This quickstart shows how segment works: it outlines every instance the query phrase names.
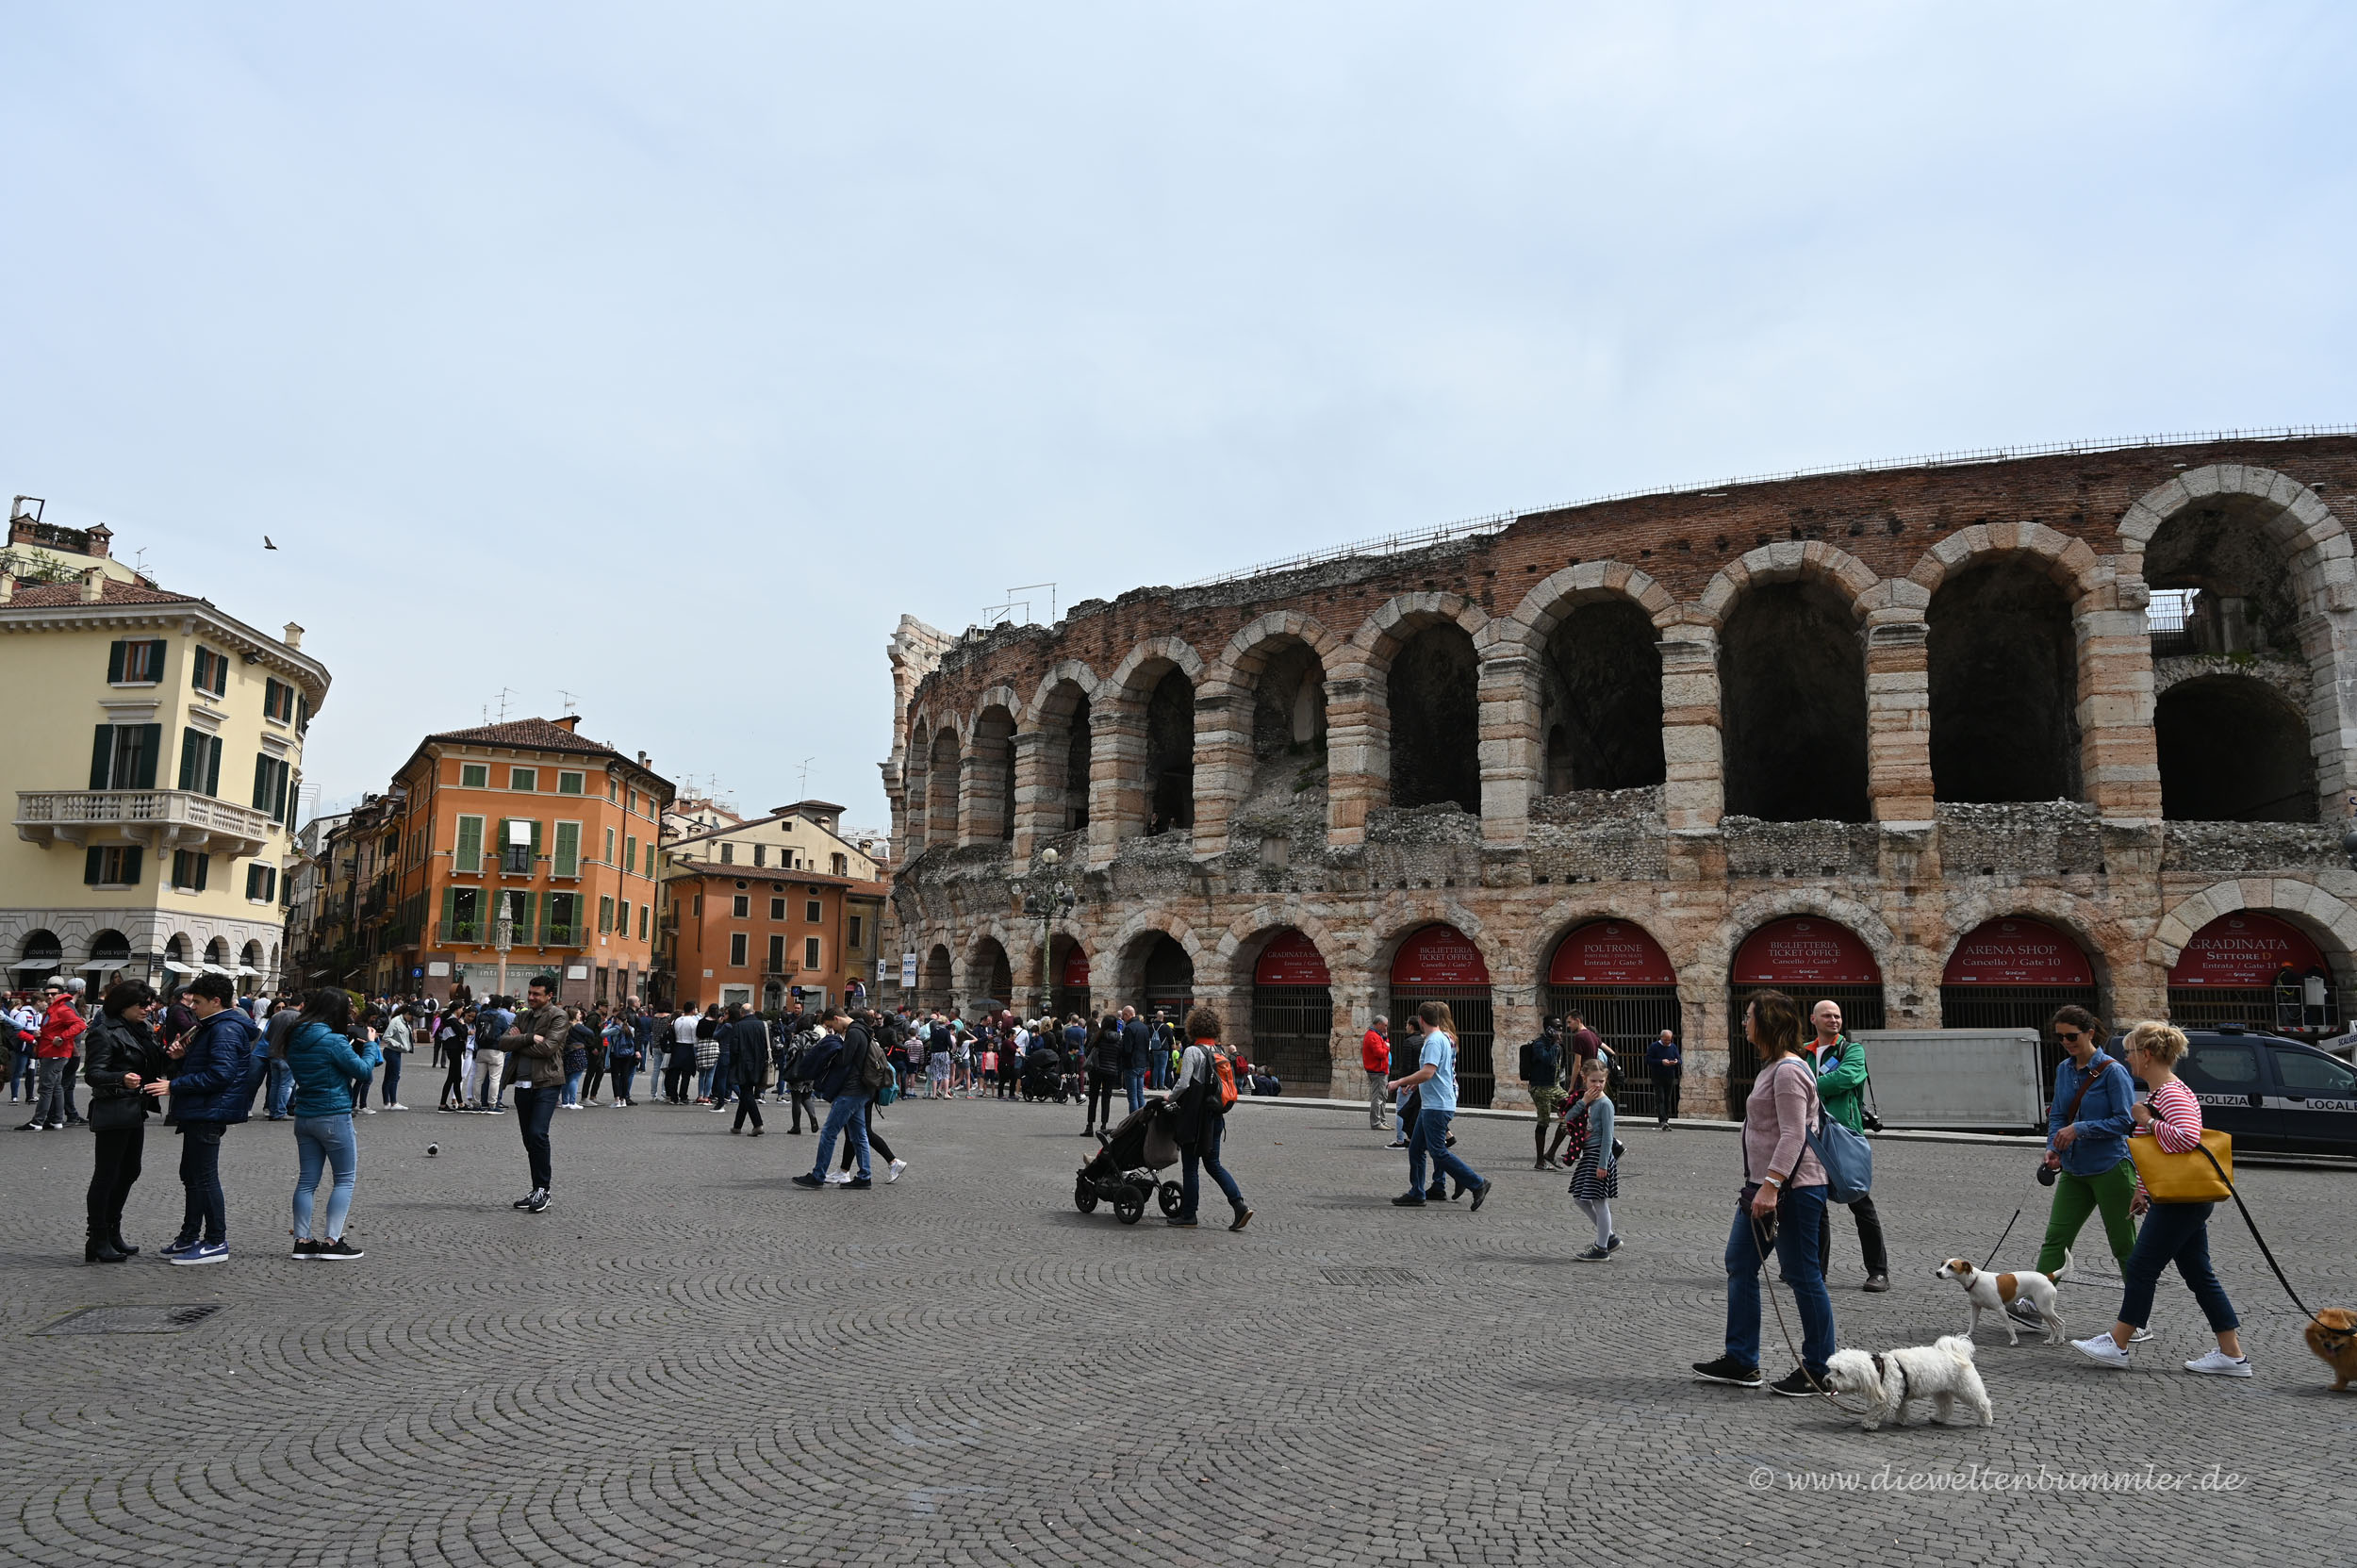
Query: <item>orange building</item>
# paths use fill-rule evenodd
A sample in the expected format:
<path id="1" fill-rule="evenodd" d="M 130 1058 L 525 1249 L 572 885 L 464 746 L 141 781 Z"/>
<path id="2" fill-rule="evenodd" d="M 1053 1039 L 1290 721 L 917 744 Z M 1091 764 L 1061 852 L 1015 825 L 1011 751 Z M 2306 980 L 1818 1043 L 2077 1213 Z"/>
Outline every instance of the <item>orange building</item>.
<path id="1" fill-rule="evenodd" d="M 612 1002 L 644 996 L 653 963 L 660 819 L 675 787 L 652 771 L 643 751 L 635 762 L 613 748 L 579 735 L 577 716 L 529 718 L 428 735 L 393 779 L 387 886 L 378 892 L 388 928 L 381 951 L 393 958 L 391 989 L 446 998 L 462 985 L 478 998 L 499 991 L 498 919 L 503 910 L 511 923 L 505 991 L 519 995 L 534 974 L 557 974 L 565 1002 Z"/>
<path id="2" fill-rule="evenodd" d="M 798 986 L 810 1005 L 842 1002 L 854 977 L 873 991 L 888 884 L 797 869 L 766 873 L 743 865 L 675 861 L 664 876 L 657 993 L 666 1000 L 696 1007 L 738 1001 L 760 1010 L 781 1010 Z"/>

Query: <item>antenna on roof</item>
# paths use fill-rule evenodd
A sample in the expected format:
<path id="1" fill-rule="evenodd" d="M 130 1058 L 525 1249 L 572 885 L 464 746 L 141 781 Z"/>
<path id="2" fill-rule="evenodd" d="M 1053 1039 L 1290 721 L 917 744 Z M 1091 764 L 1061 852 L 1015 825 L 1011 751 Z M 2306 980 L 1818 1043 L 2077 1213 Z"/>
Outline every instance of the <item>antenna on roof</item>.
<path id="1" fill-rule="evenodd" d="M 808 799 L 807 777 L 811 763 L 816 760 L 815 756 L 803 759 L 799 766 L 799 793 L 803 799 Z"/>
<path id="2" fill-rule="evenodd" d="M 498 694 L 499 705 L 499 721 L 503 723 L 506 722 L 509 701 L 515 694 L 512 689 L 503 686 Z"/>
<path id="3" fill-rule="evenodd" d="M 558 688 L 563 704 L 563 712 L 567 715 L 572 715 L 577 710 L 577 701 L 574 694 L 563 688 Z"/>

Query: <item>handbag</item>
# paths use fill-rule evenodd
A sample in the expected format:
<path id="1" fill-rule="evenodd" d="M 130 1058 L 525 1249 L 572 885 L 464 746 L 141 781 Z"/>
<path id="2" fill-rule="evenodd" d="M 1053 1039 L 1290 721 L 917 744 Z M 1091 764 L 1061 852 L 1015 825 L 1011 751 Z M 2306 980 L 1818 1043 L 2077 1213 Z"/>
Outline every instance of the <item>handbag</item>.
<path id="1" fill-rule="evenodd" d="M 2232 1196 L 2232 1136 L 2218 1130 L 2203 1129 L 2198 1147 L 2179 1155 L 2161 1148 L 2155 1136 L 2131 1137 L 2127 1145 L 2138 1177 L 2150 1199 L 2157 1203 L 2203 1203 L 2220 1201 Z"/>
<path id="2" fill-rule="evenodd" d="M 1865 1139 L 1839 1121 L 1824 1114 L 1812 1072 L 1807 1075 L 1818 1125 L 1815 1131 L 1805 1130 L 1805 1141 L 1816 1154 L 1827 1176 L 1827 1201 L 1847 1205 L 1870 1195 L 1872 1178 L 1872 1148 Z"/>

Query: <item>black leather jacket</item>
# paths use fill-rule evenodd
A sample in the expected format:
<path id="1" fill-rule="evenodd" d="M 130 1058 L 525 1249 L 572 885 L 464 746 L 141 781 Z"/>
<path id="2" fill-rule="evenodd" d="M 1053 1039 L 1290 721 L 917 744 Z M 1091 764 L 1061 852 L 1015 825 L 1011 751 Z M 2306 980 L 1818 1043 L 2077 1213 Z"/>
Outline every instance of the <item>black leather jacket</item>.
<path id="1" fill-rule="evenodd" d="M 121 1016 L 101 1012 L 92 1021 L 85 1039 L 86 1063 L 83 1077 L 91 1094 L 94 1121 L 129 1125 L 143 1118 L 157 1103 L 140 1088 L 127 1087 L 123 1081 L 127 1074 L 138 1074 L 142 1085 L 169 1076 L 171 1060 L 145 1022 L 133 1023 Z M 97 1116 L 97 1107 L 112 1103 L 107 1116 Z M 125 1110 L 136 1110 L 136 1115 L 125 1117 Z"/>

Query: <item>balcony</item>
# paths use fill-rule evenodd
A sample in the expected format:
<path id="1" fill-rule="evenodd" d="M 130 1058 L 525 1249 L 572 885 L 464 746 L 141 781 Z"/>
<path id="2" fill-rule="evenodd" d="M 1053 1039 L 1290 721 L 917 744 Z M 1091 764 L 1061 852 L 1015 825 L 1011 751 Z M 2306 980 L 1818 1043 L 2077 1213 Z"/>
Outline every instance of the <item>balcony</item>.
<path id="1" fill-rule="evenodd" d="M 571 926 L 557 925 L 536 931 L 516 930 L 512 950 L 519 952 L 548 949 L 574 949 L 586 948 L 585 932 Z M 432 933 L 437 947 L 489 946 L 492 940 L 491 922 L 463 919 L 446 922 L 437 920 L 433 923 Z"/>
<path id="2" fill-rule="evenodd" d="M 157 853 L 172 850 L 188 850 L 239 857 L 260 853 L 279 828 L 266 813 L 193 792 L 157 789 L 19 792 L 15 823 L 20 838 L 45 848 L 57 843 L 81 848 L 93 843 L 140 842 Z"/>

